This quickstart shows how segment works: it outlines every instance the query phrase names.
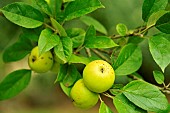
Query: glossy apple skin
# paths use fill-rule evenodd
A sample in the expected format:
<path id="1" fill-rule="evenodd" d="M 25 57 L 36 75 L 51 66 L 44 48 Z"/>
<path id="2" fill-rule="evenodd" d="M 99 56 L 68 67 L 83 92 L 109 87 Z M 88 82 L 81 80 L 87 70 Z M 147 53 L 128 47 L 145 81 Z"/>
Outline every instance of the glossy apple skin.
<path id="1" fill-rule="evenodd" d="M 53 56 L 51 52 L 50 51 L 43 53 L 40 57 L 39 54 L 38 46 L 37 46 L 33 48 L 28 58 L 28 64 L 30 68 L 34 71 L 38 73 L 44 73 L 48 71 L 52 68 L 53 64 Z"/>
<path id="2" fill-rule="evenodd" d="M 107 91 L 113 84 L 115 80 L 115 74 L 114 70 L 110 64 L 103 60 L 95 60 L 93 61 L 86 65 L 86 66 L 83 71 L 83 78 L 85 86 L 90 90 L 97 93 L 101 93 Z"/>
<path id="3" fill-rule="evenodd" d="M 98 101 L 99 97 L 98 99 L 98 94 L 93 92 L 92 92 L 88 89 L 87 88 L 84 84 L 83 79 L 79 79 L 74 85 L 71 90 L 70 95 L 71 99 L 72 97 L 73 103 L 74 105 L 79 108 L 84 109 L 88 109 L 96 105 Z"/>

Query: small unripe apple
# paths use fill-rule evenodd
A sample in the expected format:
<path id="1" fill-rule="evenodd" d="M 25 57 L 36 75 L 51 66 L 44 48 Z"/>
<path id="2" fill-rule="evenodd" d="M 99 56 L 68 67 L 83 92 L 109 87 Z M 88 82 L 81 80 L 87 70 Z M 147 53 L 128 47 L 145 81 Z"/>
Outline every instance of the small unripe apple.
<path id="1" fill-rule="evenodd" d="M 38 46 L 37 46 L 33 48 L 28 58 L 28 63 L 30 68 L 34 71 L 38 73 L 43 73 L 48 71 L 52 68 L 53 64 L 53 56 L 51 52 L 49 51 L 46 52 L 39 56 L 39 51 Z"/>
<path id="2" fill-rule="evenodd" d="M 95 60 L 93 61 L 86 65 L 86 66 L 83 71 L 83 80 L 86 87 L 90 90 L 97 93 L 101 93 L 107 91 L 113 84 L 115 80 L 115 74 L 113 69 L 111 65 L 107 62 L 103 60 Z"/>
<path id="3" fill-rule="evenodd" d="M 79 79 L 74 85 L 71 90 L 70 95 L 73 100 L 73 103 L 76 107 L 84 109 L 88 109 L 96 105 L 98 101 L 98 94 L 91 91 L 87 88 L 86 87 L 84 84 L 83 79 Z"/>

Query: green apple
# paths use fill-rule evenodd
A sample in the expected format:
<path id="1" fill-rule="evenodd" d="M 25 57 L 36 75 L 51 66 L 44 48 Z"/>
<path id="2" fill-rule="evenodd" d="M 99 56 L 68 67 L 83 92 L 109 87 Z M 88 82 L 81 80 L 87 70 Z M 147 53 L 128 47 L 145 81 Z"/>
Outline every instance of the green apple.
<path id="1" fill-rule="evenodd" d="M 87 88 L 86 87 L 84 84 L 83 79 L 79 79 L 74 85 L 71 90 L 70 95 L 73 100 L 73 103 L 76 107 L 84 109 L 88 109 L 96 105 L 98 101 L 99 97 L 98 99 L 98 94 L 91 91 Z"/>
<path id="2" fill-rule="evenodd" d="M 51 52 L 49 51 L 46 52 L 39 56 L 39 51 L 38 46 L 37 46 L 33 48 L 28 58 L 28 63 L 30 68 L 34 71 L 38 73 L 44 73 L 48 71 L 52 68 L 53 64 L 53 56 Z"/>
<path id="3" fill-rule="evenodd" d="M 115 74 L 114 70 L 111 65 L 107 62 L 103 60 L 95 60 L 93 61 L 86 65 L 86 66 L 83 71 L 83 78 L 85 86 L 90 90 L 97 93 L 101 93 L 107 91 L 113 84 L 115 80 Z"/>

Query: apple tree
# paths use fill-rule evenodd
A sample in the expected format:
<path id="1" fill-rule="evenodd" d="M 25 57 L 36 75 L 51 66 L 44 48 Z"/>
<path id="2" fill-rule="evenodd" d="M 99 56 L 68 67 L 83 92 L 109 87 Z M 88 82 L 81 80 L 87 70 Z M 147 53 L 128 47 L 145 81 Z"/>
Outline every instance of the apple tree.
<path id="1" fill-rule="evenodd" d="M 102 25 L 99 21 L 88 15 L 90 13 L 100 8 L 106 8 L 99 0 L 32 0 L 32 5 L 24 2 L 15 2 L 5 6 L 0 9 L 0 16 L 2 16 L 11 22 L 21 27 L 22 31 L 16 42 L 4 50 L 3 61 L 6 63 L 18 61 L 28 56 L 28 64 L 31 69 L 24 69 L 16 70 L 7 75 L 0 83 L 0 100 L 3 101 L 11 98 L 17 95 L 25 89 L 29 85 L 32 73 L 32 72 L 41 73 L 39 74 L 49 71 L 56 73 L 56 78 L 55 83 L 60 85 L 63 91 L 73 103 L 75 106 L 87 109 L 95 106 L 98 101 L 100 101 L 99 113 L 113 113 L 113 112 L 104 101 L 101 96 L 105 96 L 113 100 L 113 103 L 119 113 L 144 113 L 148 112 L 165 113 L 170 113 L 170 105 L 166 96 L 170 94 L 170 80 L 166 84 L 164 73 L 167 67 L 170 63 L 170 13 L 167 8 L 168 4 L 168 0 L 143 0 L 142 13 L 143 24 L 133 29 L 128 29 L 128 26 L 122 23 L 117 24 L 116 28 L 117 34 L 109 35 L 104 25 Z M 144 40 L 148 40 L 149 50 L 155 62 L 159 66 L 160 70 L 154 70 L 152 75 L 157 83 L 153 84 L 145 80 L 138 72 L 143 62 L 143 55 L 140 44 Z M 73 27 L 68 29 L 64 26 L 75 18 L 80 20 L 88 26 L 88 28 L 77 28 Z M 125 76 L 129 79 L 128 83 L 117 82 L 117 78 L 121 77 Z M 149 31 L 156 28 L 159 32 L 150 34 Z M 82 65 L 84 69 L 80 70 L 76 64 Z"/>

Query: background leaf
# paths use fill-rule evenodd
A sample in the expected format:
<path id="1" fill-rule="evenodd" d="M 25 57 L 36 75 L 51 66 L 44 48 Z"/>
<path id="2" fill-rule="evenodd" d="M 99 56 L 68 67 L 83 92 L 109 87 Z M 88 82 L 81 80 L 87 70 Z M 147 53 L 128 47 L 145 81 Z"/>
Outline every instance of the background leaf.
<path id="1" fill-rule="evenodd" d="M 53 34 L 53 32 L 49 29 L 46 29 L 42 30 L 42 31 L 39 38 L 38 42 L 39 52 L 40 55 L 48 51 L 60 43 L 60 39 L 58 35 L 57 34 Z"/>
<path id="2" fill-rule="evenodd" d="M 100 113 L 113 113 L 109 107 L 102 101 L 100 105 L 99 112 Z"/>
<path id="3" fill-rule="evenodd" d="M 154 78 L 158 84 L 163 84 L 164 82 L 164 76 L 162 72 L 158 71 L 153 71 Z"/>
<path id="4" fill-rule="evenodd" d="M 89 16 L 82 16 L 80 19 L 81 21 L 85 23 L 85 24 L 89 26 L 92 25 L 93 25 L 96 30 L 106 35 L 107 35 L 107 31 L 105 27 L 97 20 Z"/>
<path id="5" fill-rule="evenodd" d="M 146 82 L 138 80 L 134 80 L 136 81 L 133 81 L 129 83 L 123 88 L 124 92 L 123 93 L 129 100 L 139 107 L 145 110 L 149 111 L 158 112 L 158 111 L 167 109 L 168 103 L 168 102 L 164 94 L 162 94 L 160 90 L 156 87 Z"/>
<path id="6" fill-rule="evenodd" d="M 2 11 L 5 17 L 12 22 L 20 26 L 27 28 L 34 28 L 38 27 L 42 25 L 44 21 L 44 18 L 40 11 L 31 6 L 21 2 L 16 2 L 11 4 L 10 4 L 4 7 L 3 7 Z"/>
<path id="7" fill-rule="evenodd" d="M 31 70 L 21 69 L 23 70 L 17 70 L 7 75 L 0 84 L 0 100 L 3 100 L 11 98 L 15 96 L 20 93 L 23 89 L 25 89 L 28 84 L 29 84 L 31 76 Z"/>
<path id="8" fill-rule="evenodd" d="M 91 12 L 99 8 L 103 8 L 103 6 L 100 2 L 99 0 L 82 0 L 84 1 L 80 0 L 76 0 L 74 1 L 69 3 L 65 10 L 64 15 L 66 21 L 71 20 L 78 17 L 82 16 Z"/>
<path id="9" fill-rule="evenodd" d="M 150 17 L 151 14 L 160 10 L 164 10 L 166 7 L 168 3 L 168 0 L 144 0 L 142 8 L 142 16 L 143 20 L 147 22 L 149 17 Z"/>
<path id="10" fill-rule="evenodd" d="M 140 48 L 136 45 L 132 44 L 127 44 L 129 45 L 124 46 L 120 52 L 120 53 L 116 61 L 113 66 L 113 67 L 115 70 L 116 75 L 127 75 L 133 73 L 139 69 L 142 63 L 142 53 Z"/>
<path id="11" fill-rule="evenodd" d="M 113 100 L 114 104 L 116 108 L 119 113 L 148 113 L 146 111 L 140 108 L 131 102 L 122 94 L 118 94 L 118 96 L 117 94 Z"/>
<path id="12" fill-rule="evenodd" d="M 33 47 L 33 46 L 30 41 L 29 39 L 25 38 L 25 36 L 21 35 L 19 40 L 17 40 L 19 41 L 15 43 L 10 46 L 4 51 L 3 56 L 3 61 L 7 63 L 7 62 L 11 62 L 20 60 L 26 56 L 26 55 L 30 53 Z"/>
<path id="13" fill-rule="evenodd" d="M 169 40 L 164 37 L 164 35 L 160 34 L 156 34 L 158 35 L 152 36 L 149 40 L 149 49 L 153 58 L 155 61 L 159 66 L 162 70 L 164 73 L 165 68 L 167 67 L 170 62 L 170 51 L 169 53 L 170 49 L 170 45 L 169 47 L 170 43 Z"/>
<path id="14" fill-rule="evenodd" d="M 170 16 L 170 12 L 166 13 L 164 15 L 160 17 L 156 23 L 156 25 L 155 25 L 157 29 L 164 33 L 170 34 L 170 29 L 169 31 L 170 27 L 170 18 L 169 20 Z"/>

